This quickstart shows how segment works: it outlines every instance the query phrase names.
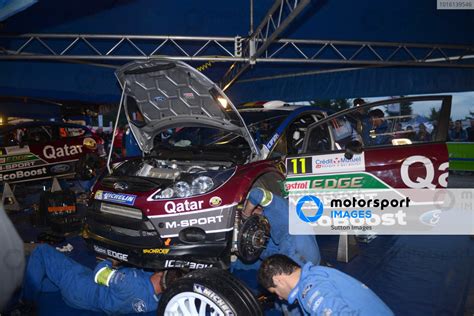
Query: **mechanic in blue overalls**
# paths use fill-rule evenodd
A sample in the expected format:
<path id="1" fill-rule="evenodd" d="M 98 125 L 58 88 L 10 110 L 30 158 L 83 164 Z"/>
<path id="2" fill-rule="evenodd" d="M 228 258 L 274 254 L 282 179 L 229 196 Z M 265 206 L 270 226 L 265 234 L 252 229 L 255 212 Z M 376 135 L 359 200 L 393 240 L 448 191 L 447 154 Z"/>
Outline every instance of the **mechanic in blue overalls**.
<path id="1" fill-rule="evenodd" d="M 388 306 L 371 290 L 367 286 L 348 275 L 332 268 L 307 263 L 302 267 L 285 255 L 274 255 L 265 259 L 262 263 L 258 273 L 258 280 L 261 285 L 271 292 L 286 300 L 291 304 L 297 300 L 306 315 L 327 315 L 390 316 L 394 315 Z"/>
<path id="2" fill-rule="evenodd" d="M 301 265 L 310 262 L 316 265 L 320 264 L 320 251 L 314 235 L 289 235 L 289 201 L 266 190 L 258 187 L 252 189 L 249 193 L 242 215 L 243 219 L 248 217 L 255 213 L 261 214 L 263 210 L 263 215 L 268 219 L 271 227 L 270 232 L 270 239 L 265 250 L 260 257 L 263 259 L 275 253 L 285 254 Z"/>
<path id="3" fill-rule="evenodd" d="M 114 269 L 110 260 L 101 261 L 94 270 L 85 267 L 48 245 L 38 245 L 30 256 L 24 278 L 22 297 L 24 301 L 35 301 L 41 292 L 53 292 L 60 291 L 64 302 L 74 308 L 103 312 L 110 314 L 142 313 L 156 310 L 162 290 L 161 285 L 162 272 L 155 273 L 133 268 L 126 268 Z"/>

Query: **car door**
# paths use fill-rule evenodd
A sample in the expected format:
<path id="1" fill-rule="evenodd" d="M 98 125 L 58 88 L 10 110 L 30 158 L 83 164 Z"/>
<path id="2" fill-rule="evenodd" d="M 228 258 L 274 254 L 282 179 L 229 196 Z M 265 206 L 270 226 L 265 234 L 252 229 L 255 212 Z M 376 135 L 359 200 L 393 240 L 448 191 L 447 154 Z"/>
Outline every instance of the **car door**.
<path id="1" fill-rule="evenodd" d="M 286 161 L 288 182 L 300 188 L 370 188 L 385 187 L 408 188 L 424 188 L 447 187 L 448 171 L 449 165 L 446 139 L 451 103 L 451 96 L 423 96 L 384 100 L 341 111 L 309 126 L 304 142 L 302 154 L 289 156 Z M 324 130 L 330 131 L 331 146 L 321 146 L 321 140 Z M 357 144 L 362 144 L 362 151 L 357 154 L 357 148 Z"/>

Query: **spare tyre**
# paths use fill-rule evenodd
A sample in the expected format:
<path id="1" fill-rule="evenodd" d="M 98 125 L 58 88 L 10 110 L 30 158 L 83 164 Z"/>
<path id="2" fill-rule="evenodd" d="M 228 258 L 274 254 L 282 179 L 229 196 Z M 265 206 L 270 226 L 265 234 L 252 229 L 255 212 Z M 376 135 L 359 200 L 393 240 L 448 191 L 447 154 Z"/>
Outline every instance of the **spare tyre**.
<path id="1" fill-rule="evenodd" d="M 263 315 L 262 309 L 250 290 L 240 281 L 227 271 L 216 268 L 212 268 L 193 271 L 184 276 L 171 285 L 161 296 L 157 312 L 157 315 L 173 316 L 178 315 L 247 315 L 256 316 Z"/>

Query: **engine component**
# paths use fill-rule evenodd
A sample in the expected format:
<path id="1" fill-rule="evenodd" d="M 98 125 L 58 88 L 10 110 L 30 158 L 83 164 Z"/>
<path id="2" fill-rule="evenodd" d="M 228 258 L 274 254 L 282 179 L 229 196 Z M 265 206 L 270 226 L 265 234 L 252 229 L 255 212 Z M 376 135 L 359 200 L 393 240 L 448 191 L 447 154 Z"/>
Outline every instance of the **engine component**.
<path id="1" fill-rule="evenodd" d="M 265 248 L 270 235 L 270 225 L 268 219 L 262 215 L 256 215 L 251 216 L 244 222 L 240 228 L 239 235 L 237 241 L 238 257 L 245 263 L 253 263 L 258 259 Z"/>
<path id="2" fill-rule="evenodd" d="M 141 167 L 137 172 L 137 176 L 147 177 L 151 177 L 161 179 L 167 179 L 174 180 L 178 178 L 180 174 L 180 171 L 176 169 L 166 168 L 162 168 L 154 167 L 151 165 L 147 163 L 143 163 Z"/>

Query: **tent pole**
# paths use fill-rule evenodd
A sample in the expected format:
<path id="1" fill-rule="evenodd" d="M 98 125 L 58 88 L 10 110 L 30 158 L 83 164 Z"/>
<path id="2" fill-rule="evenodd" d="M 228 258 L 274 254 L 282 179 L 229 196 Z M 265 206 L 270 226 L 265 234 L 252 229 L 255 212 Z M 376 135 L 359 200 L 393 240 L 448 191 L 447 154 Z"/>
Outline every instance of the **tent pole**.
<path id="1" fill-rule="evenodd" d="M 250 29 L 248 35 L 252 35 L 254 31 L 254 18 L 253 20 L 254 15 L 254 11 L 253 0 L 250 0 Z"/>
<path id="2" fill-rule="evenodd" d="M 117 115 L 112 135 L 111 145 L 109 151 L 107 161 L 107 168 L 110 175 L 112 172 L 110 165 L 111 158 L 113 150 L 113 146 L 117 129 L 121 112 L 122 107 L 124 100 L 125 91 L 126 87 L 126 82 L 125 80 L 121 96 Z"/>

